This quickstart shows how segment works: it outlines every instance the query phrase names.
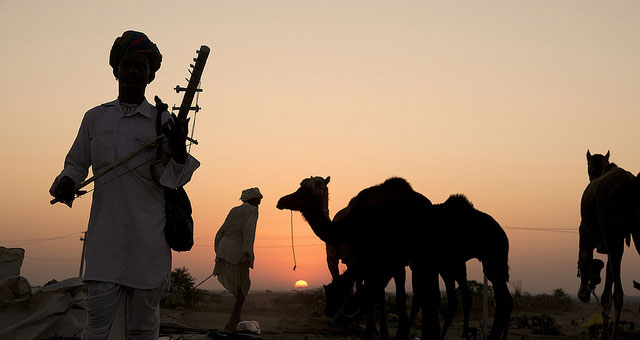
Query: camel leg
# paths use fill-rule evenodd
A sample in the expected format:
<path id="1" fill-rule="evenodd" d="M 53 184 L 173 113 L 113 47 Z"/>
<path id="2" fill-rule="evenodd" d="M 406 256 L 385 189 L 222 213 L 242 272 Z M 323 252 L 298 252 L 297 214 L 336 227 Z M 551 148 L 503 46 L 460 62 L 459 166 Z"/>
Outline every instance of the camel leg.
<path id="1" fill-rule="evenodd" d="M 417 315 L 420 309 L 420 305 L 419 288 L 415 288 L 417 287 L 415 280 L 412 280 L 412 284 L 413 294 L 411 305 L 411 309 L 408 320 L 408 325 L 407 327 L 409 331 L 413 326 L 417 317 Z"/>
<path id="2" fill-rule="evenodd" d="M 447 298 L 447 308 L 445 313 L 444 322 L 442 330 L 442 339 L 444 339 L 446 335 L 448 329 L 457 311 L 457 296 L 455 288 L 455 281 L 451 274 L 452 273 L 446 273 L 442 272 L 444 273 L 440 273 L 445 283 Z"/>
<path id="3" fill-rule="evenodd" d="M 620 318 L 623 305 L 624 295 L 621 280 L 621 264 L 623 249 L 623 245 L 615 247 L 613 253 L 609 255 L 611 260 L 611 269 L 613 277 L 614 282 L 613 289 L 613 299 L 615 312 L 615 316 L 612 334 L 612 339 L 616 339 L 617 337 Z"/>
<path id="4" fill-rule="evenodd" d="M 509 320 L 513 306 L 513 301 L 507 286 L 506 281 L 500 280 L 498 281 L 491 281 L 493 286 L 496 305 L 494 320 L 489 334 L 488 339 L 497 339 L 506 340 L 508 331 Z"/>
<path id="5" fill-rule="evenodd" d="M 606 266 L 605 281 L 602 294 L 601 296 L 600 303 L 602 310 L 603 326 L 603 330 L 602 339 L 608 339 L 609 333 L 609 315 L 611 307 L 611 292 L 613 283 L 612 274 L 610 266 L 610 261 L 608 258 Z"/>
<path id="6" fill-rule="evenodd" d="M 399 320 L 398 329 L 395 338 L 398 339 L 403 340 L 408 338 L 409 331 L 410 327 L 408 320 L 407 309 L 407 299 L 405 287 L 406 277 L 406 270 L 404 265 L 399 267 L 394 275 L 394 281 L 396 288 L 396 303 Z"/>
<path id="7" fill-rule="evenodd" d="M 421 269 L 413 272 L 414 284 L 414 292 L 417 288 L 420 291 L 415 296 L 419 301 L 419 306 L 423 312 L 422 333 L 421 340 L 440 340 L 439 312 L 440 302 L 440 297 L 438 273 L 434 271 Z"/>
<path id="8" fill-rule="evenodd" d="M 364 333 L 363 340 L 371 340 L 377 332 L 375 321 L 375 313 L 376 291 L 373 286 L 373 282 L 369 279 L 364 281 L 362 288 L 361 307 L 365 320 L 365 328 Z"/>
<path id="9" fill-rule="evenodd" d="M 379 310 L 380 320 L 380 335 L 381 339 L 387 340 L 390 338 L 389 333 L 388 326 L 386 318 L 385 303 L 385 290 L 383 286 L 382 289 L 378 290 L 378 296 L 376 300 L 378 301 L 377 306 Z"/>
<path id="10" fill-rule="evenodd" d="M 466 272 L 464 276 L 465 277 L 458 279 L 459 290 L 460 289 L 462 297 L 462 301 L 464 317 L 463 326 L 463 335 L 466 339 L 469 329 L 469 323 L 470 315 L 472 304 L 472 298 L 468 286 L 466 276 Z"/>
<path id="11" fill-rule="evenodd" d="M 494 319 L 488 338 L 494 340 L 506 340 L 507 338 L 508 328 L 510 317 L 513 307 L 513 300 L 507 286 L 507 272 L 505 268 L 507 268 L 506 262 L 503 264 L 498 264 L 485 260 L 483 263 L 483 270 L 488 279 L 492 282 L 496 304 Z"/>
<path id="12" fill-rule="evenodd" d="M 326 246 L 326 259 L 328 268 L 332 278 L 332 280 L 336 280 L 340 274 L 339 271 L 339 251 L 336 245 L 334 245 L 327 243 Z"/>

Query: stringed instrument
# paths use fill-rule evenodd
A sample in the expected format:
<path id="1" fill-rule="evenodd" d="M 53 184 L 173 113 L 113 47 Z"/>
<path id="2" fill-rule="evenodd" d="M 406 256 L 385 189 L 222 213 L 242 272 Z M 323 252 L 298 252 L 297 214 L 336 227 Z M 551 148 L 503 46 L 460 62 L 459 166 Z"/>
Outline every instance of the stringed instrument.
<path id="1" fill-rule="evenodd" d="M 199 56 L 193 59 L 194 64 L 190 64 L 190 77 L 186 88 L 178 85 L 173 89 L 178 93 L 185 92 L 180 107 L 173 107 L 172 111 L 179 109 L 177 119 L 182 126 L 187 125 L 187 118 L 189 111 L 194 111 L 196 114 L 200 109 L 199 105 L 193 106 L 192 105 L 194 97 L 198 92 L 202 92 L 199 86 L 204 67 L 210 53 L 210 47 L 203 45 L 196 52 Z M 167 162 L 168 162 L 168 158 L 159 156 L 158 159 L 151 164 L 151 172 L 152 176 L 157 183 L 158 181 Z M 191 138 L 187 137 L 190 142 L 197 145 L 197 141 Z M 192 127 L 192 132 L 195 125 L 195 120 Z"/>
<path id="2" fill-rule="evenodd" d="M 203 91 L 198 88 L 204 68 L 210 52 L 210 48 L 204 44 L 195 52 L 199 55 L 193 59 L 194 64 L 190 64 L 190 77 L 186 88 L 177 85 L 174 89 L 177 93 L 185 92 L 182 102 L 179 108 L 173 107 L 172 110 L 179 109 L 177 117 L 182 124 L 186 124 L 189 111 L 199 112 L 200 108 L 198 105 L 192 107 L 193 100 L 196 93 Z M 75 194 L 75 198 L 79 197 L 91 191 L 80 190 L 92 183 L 109 172 L 130 160 L 141 152 L 145 150 L 150 146 L 161 140 L 165 136 L 157 136 L 130 154 L 117 161 L 79 184 L 74 188 Z M 152 163 L 152 175 L 157 172 L 156 167 Z M 55 198 L 50 201 L 52 205 L 60 201 Z M 192 143 L 197 144 L 197 141 L 187 137 Z M 72 202 L 62 202 L 71 207 Z"/>

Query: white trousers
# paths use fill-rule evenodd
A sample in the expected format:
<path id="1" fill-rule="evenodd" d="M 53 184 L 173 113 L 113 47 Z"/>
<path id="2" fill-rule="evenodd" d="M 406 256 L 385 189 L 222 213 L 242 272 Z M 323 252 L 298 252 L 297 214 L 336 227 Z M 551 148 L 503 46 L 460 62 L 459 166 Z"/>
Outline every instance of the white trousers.
<path id="1" fill-rule="evenodd" d="M 159 335 L 159 303 L 163 295 L 164 283 L 154 289 L 137 289 L 109 282 L 88 281 L 88 312 L 87 321 L 81 335 L 82 340 L 126 340 L 130 339 L 143 340 L 157 340 Z"/>

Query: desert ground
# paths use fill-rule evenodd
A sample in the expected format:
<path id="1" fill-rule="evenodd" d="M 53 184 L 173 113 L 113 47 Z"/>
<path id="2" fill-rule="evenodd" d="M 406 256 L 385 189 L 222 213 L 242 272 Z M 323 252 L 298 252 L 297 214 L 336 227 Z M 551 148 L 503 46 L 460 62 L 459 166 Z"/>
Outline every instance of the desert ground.
<path id="1" fill-rule="evenodd" d="M 340 322 L 339 318 L 329 318 L 324 316 L 324 298 L 320 289 L 280 292 L 265 291 L 249 292 L 243 311 L 243 320 L 256 320 L 261 326 L 261 338 L 265 340 L 352 340 L 359 339 L 360 332 L 364 326 L 363 320 L 349 325 Z M 578 301 L 566 295 L 562 296 L 542 294 L 533 296 L 526 294 L 514 297 L 514 307 L 508 339 L 596 339 L 598 332 L 590 334 L 590 330 L 583 326 L 594 314 L 599 315 L 600 307 L 594 302 L 587 304 Z M 190 307 L 162 308 L 163 328 L 161 332 L 169 339 L 179 339 L 178 333 L 183 335 L 182 339 L 189 338 L 188 334 L 205 334 L 212 329 L 223 330 L 233 304 L 232 296 L 224 292 L 206 292 Z M 640 339 L 640 298 L 628 297 L 621 319 L 624 323 L 624 339 Z M 393 335 L 395 331 L 394 296 L 389 294 L 387 298 L 386 315 Z M 454 324 L 447 334 L 447 339 L 460 339 L 462 324 L 462 314 L 460 310 L 454 320 Z M 481 329 L 481 303 L 474 301 L 470 326 Z M 420 337 L 420 315 L 411 331 L 411 339 L 416 339 Z"/>

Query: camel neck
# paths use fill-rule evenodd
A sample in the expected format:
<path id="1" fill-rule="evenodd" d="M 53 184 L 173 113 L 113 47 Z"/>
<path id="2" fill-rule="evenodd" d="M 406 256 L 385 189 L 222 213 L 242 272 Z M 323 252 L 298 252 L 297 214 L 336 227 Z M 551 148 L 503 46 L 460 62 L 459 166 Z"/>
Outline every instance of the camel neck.
<path id="1" fill-rule="evenodd" d="M 323 241 L 330 244 L 337 243 L 341 243 L 341 235 L 337 231 L 329 217 L 328 210 L 315 208 L 311 207 L 312 208 L 303 209 L 301 212 L 303 216 L 307 221 L 316 235 Z"/>

